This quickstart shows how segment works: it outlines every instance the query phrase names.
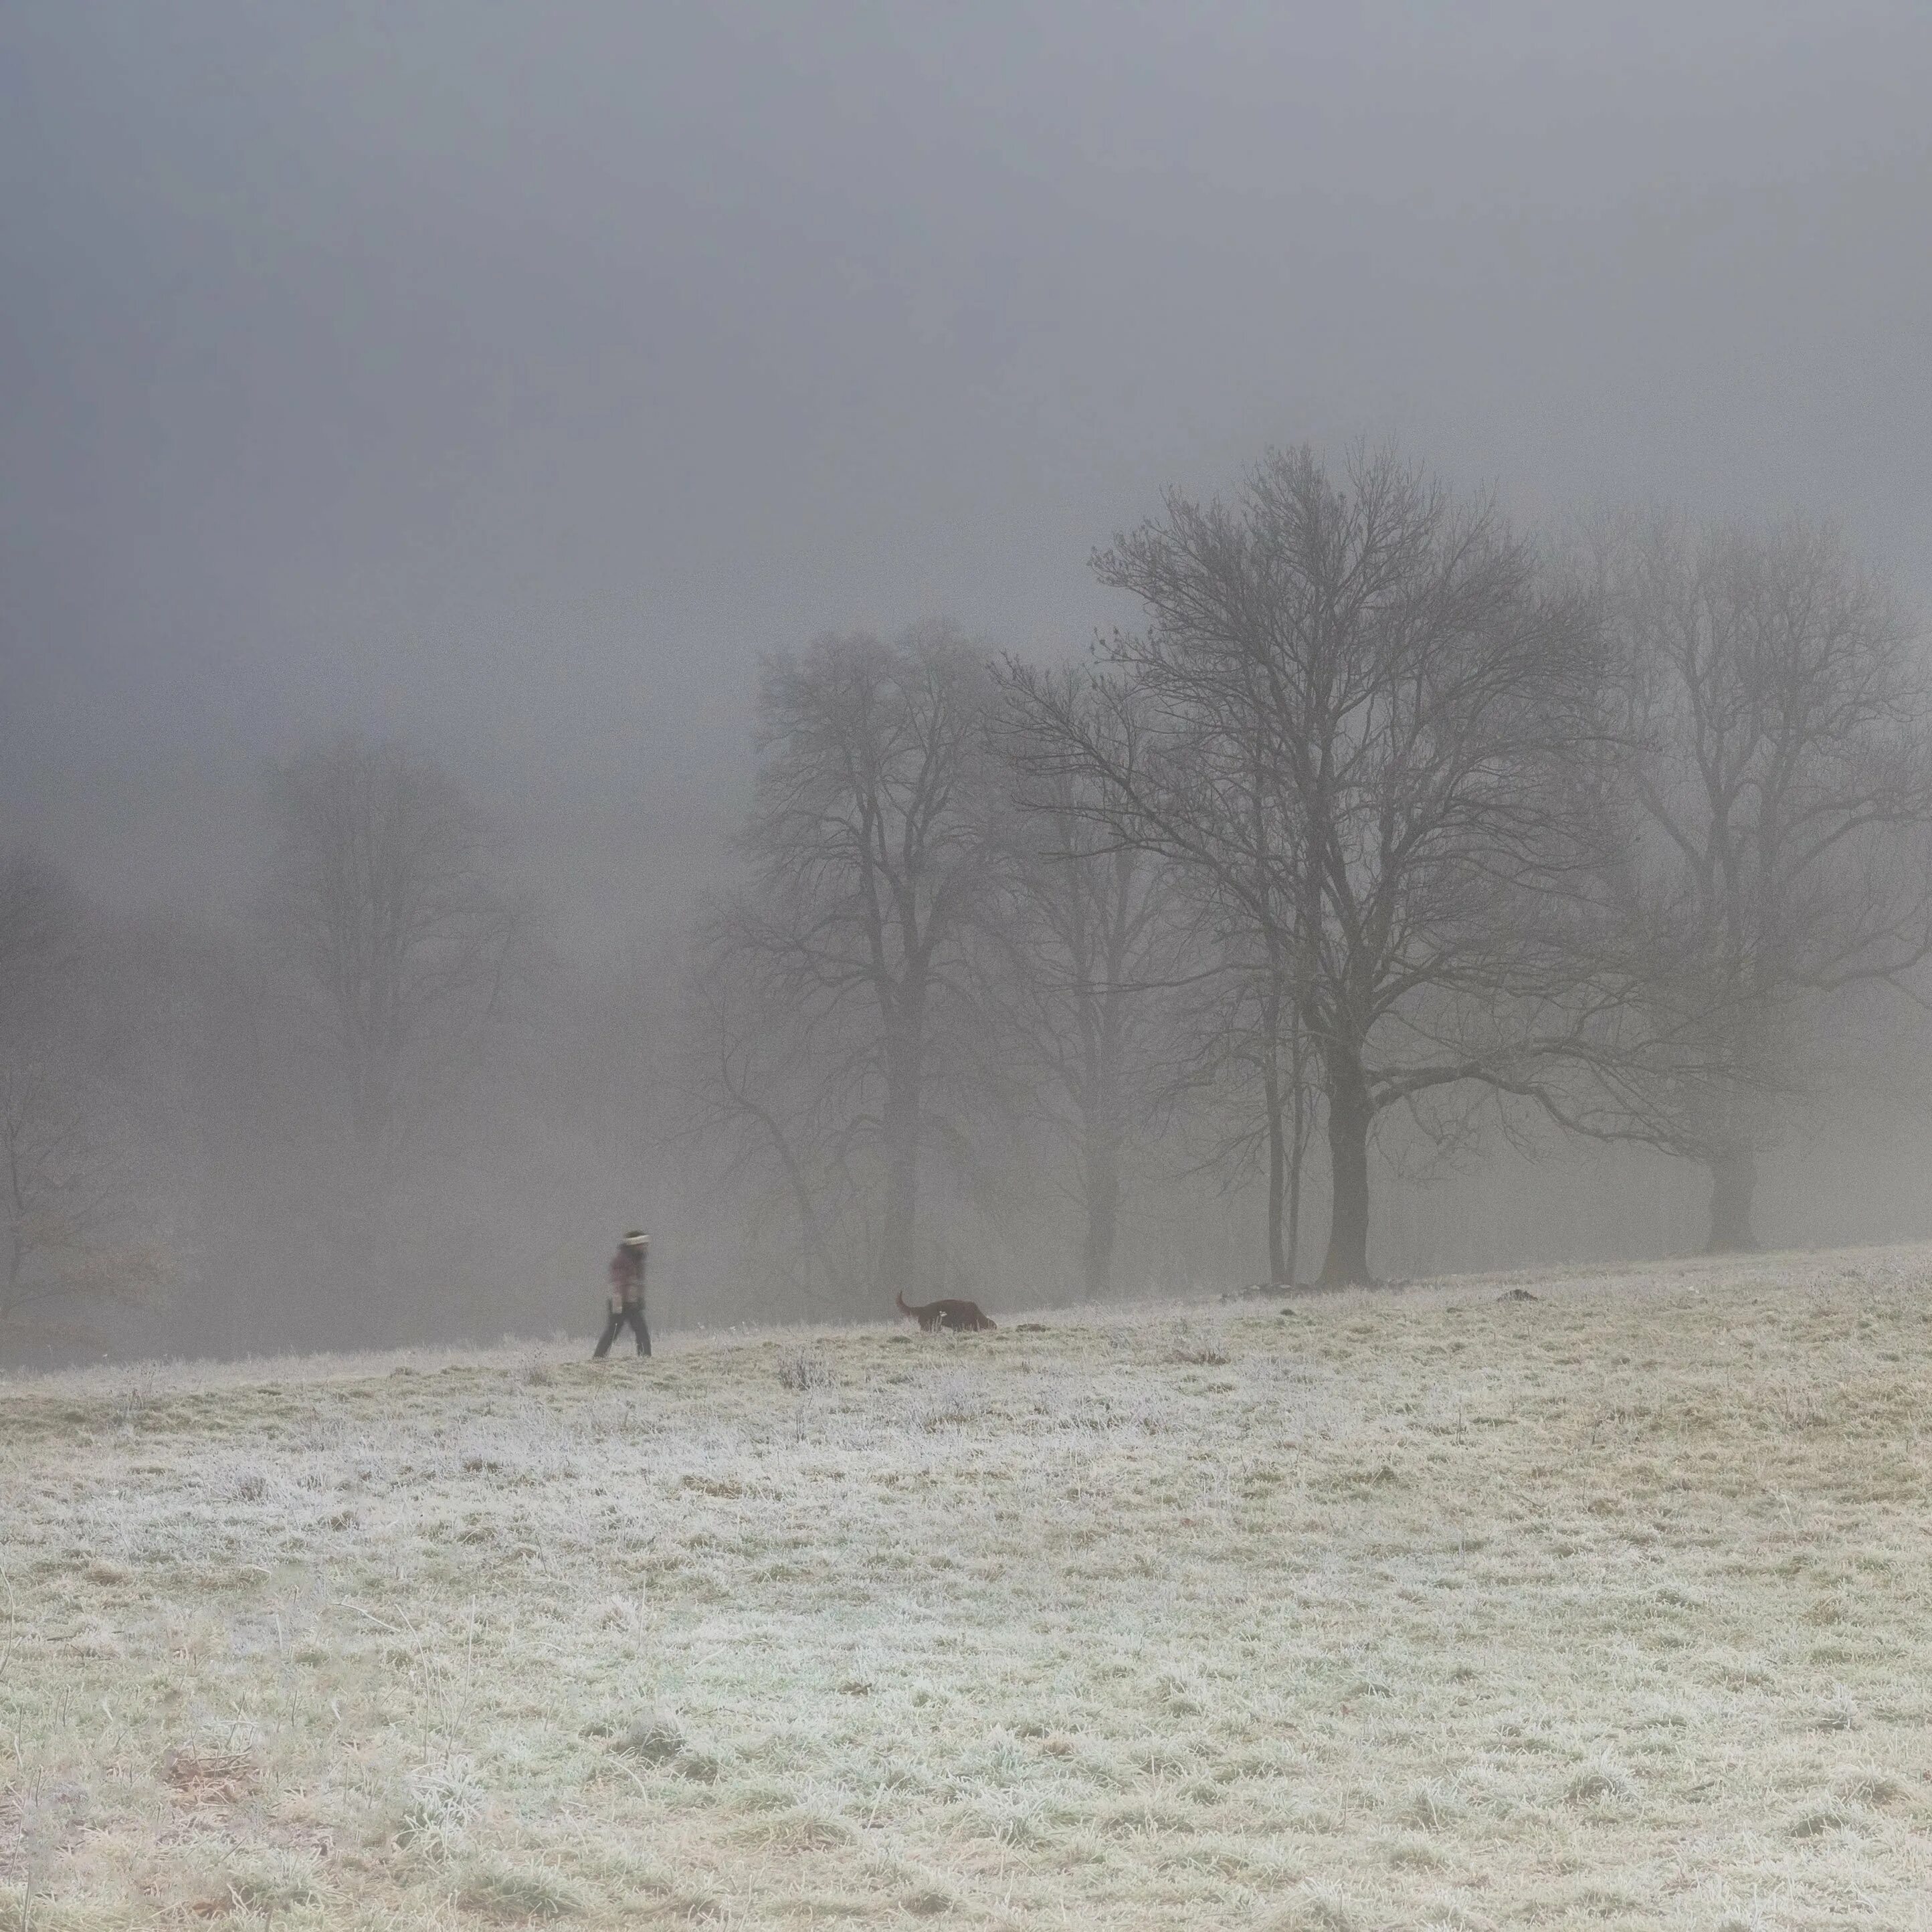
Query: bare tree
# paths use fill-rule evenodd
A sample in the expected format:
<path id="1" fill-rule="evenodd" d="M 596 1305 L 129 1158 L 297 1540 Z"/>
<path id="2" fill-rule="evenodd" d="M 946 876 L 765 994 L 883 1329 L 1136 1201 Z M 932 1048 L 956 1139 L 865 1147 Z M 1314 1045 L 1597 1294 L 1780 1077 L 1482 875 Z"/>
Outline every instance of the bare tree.
<path id="1" fill-rule="evenodd" d="M 1102 779 L 1090 770 L 1043 758 L 1028 712 L 1010 716 L 1004 741 L 1021 775 L 1040 772 L 1027 806 L 1009 831 L 1004 915 L 993 925 L 1004 965 L 998 1002 L 1031 1114 L 1070 1150 L 1084 1226 L 1082 1262 L 1085 1293 L 1096 1299 L 1108 1293 L 1119 1225 L 1124 1157 L 1151 1132 L 1165 994 L 1186 974 L 1189 934 L 1166 862 L 1150 850 L 1107 836 L 1104 801 L 1087 795 Z M 1040 674 L 1039 682 L 1071 716 L 1080 716 L 1123 769 L 1136 770 L 1142 727 L 1120 692 L 1080 671 Z"/>
<path id="2" fill-rule="evenodd" d="M 1289 1280 L 1294 1264 L 1306 1131 L 1306 1036 L 1293 993 L 1296 910 L 1265 710 L 1217 692 L 1213 735 L 1220 760 L 1211 782 L 1202 785 L 1166 693 L 1118 664 L 1085 689 L 1011 661 L 1005 676 L 1019 730 L 1012 740 L 1024 802 L 1032 812 L 1088 820 L 1103 850 L 1144 850 L 1160 863 L 1164 890 L 1192 940 L 1212 956 L 1180 978 L 1187 994 L 1174 1004 L 1171 1061 L 1158 1093 L 1165 1112 L 1213 1088 L 1229 1097 L 1253 1082 L 1258 1090 L 1260 1124 L 1216 1135 L 1205 1165 L 1238 1177 L 1258 1157 L 1268 1179 L 1267 1235 L 1270 1280 Z M 1142 809 L 1142 795 L 1165 798 L 1176 820 L 1163 830 Z M 1196 785 L 1186 798 L 1176 779 Z"/>
<path id="3" fill-rule="evenodd" d="M 499 1009 L 517 922 L 491 875 L 494 853 L 485 822 L 452 778 L 436 764 L 399 746 L 346 734 L 274 770 L 269 791 L 278 835 L 268 902 L 276 933 L 314 999 L 333 1049 L 347 1122 L 358 1148 L 386 1168 L 393 1163 L 405 1132 L 450 1094 Z"/>
<path id="4" fill-rule="evenodd" d="M 140 1191 L 116 1133 L 113 1098 L 80 1069 L 46 1058 L 0 1060 L 0 1224 L 5 1240 L 0 1257 L 0 1334 L 68 1341 L 87 1339 L 88 1330 L 77 1323 L 84 1309 L 112 1303 L 138 1304 L 167 1277 L 170 1266 L 167 1246 L 142 1223 Z"/>
<path id="5" fill-rule="evenodd" d="M 815 1131 L 835 1136 L 843 1158 L 868 1157 L 881 1172 L 874 1286 L 881 1297 L 913 1283 L 921 1153 L 944 1140 L 944 1112 L 934 1102 L 962 1063 L 947 1042 L 971 992 L 962 969 L 963 948 L 989 892 L 999 791 L 986 731 L 991 682 L 980 658 L 948 626 L 934 624 L 888 644 L 870 636 L 824 637 L 802 654 L 767 662 L 759 697 L 758 801 L 740 845 L 756 868 L 754 887 L 728 908 L 713 930 L 722 952 L 758 956 L 764 998 L 782 1001 L 809 1031 L 818 1062 Z"/>
<path id="6" fill-rule="evenodd" d="M 86 1336 L 77 1322 L 88 1306 L 140 1300 L 169 1271 L 166 1247 L 142 1222 L 143 1193 L 121 1131 L 124 1112 L 89 1052 L 91 977 L 83 907 L 63 874 L 31 854 L 16 854 L 0 874 L 0 1334 L 72 1341 Z"/>
<path id="7" fill-rule="evenodd" d="M 1197 1142 L 1204 1132 L 1208 1150 L 1199 1166 L 1220 1174 L 1228 1187 L 1260 1172 L 1265 1177 L 1268 1279 L 1274 1283 L 1291 1284 L 1298 1275 L 1309 1149 L 1319 1121 L 1319 1089 L 1312 1049 L 1294 995 L 1289 960 L 1267 957 L 1265 934 L 1257 936 L 1238 918 L 1202 921 L 1202 928 L 1213 937 L 1209 970 L 1190 979 L 1176 1000 L 1171 1022 L 1170 1069 L 1162 1094 L 1166 1111 L 1184 1107 L 1184 1120 Z"/>
<path id="8" fill-rule="evenodd" d="M 863 1180 L 854 1165 L 855 1148 L 871 1141 L 861 1089 L 870 1056 L 861 1045 L 837 1040 L 832 1017 L 794 1003 L 784 961 L 766 950 L 762 936 L 746 932 L 740 907 L 726 906 L 702 936 L 692 962 L 685 997 L 680 1071 L 682 1102 L 674 1131 L 680 1151 L 700 1150 L 716 1164 L 706 1178 L 715 1188 L 750 1187 L 754 1231 L 774 1214 L 782 1216 L 788 1233 L 776 1246 L 776 1276 L 813 1311 L 823 1311 L 845 1284 L 874 1277 L 874 1228 L 864 1211 Z"/>
<path id="9" fill-rule="evenodd" d="M 1370 1132 L 1382 1111 L 1465 1080 L 1533 1092 L 1538 1066 L 1568 1036 L 1546 925 L 1594 835 L 1568 808 L 1564 767 L 1598 733 L 1598 638 L 1588 600 L 1548 583 L 1535 554 L 1484 504 L 1462 505 L 1420 472 L 1385 454 L 1354 461 L 1339 484 L 1304 450 L 1268 458 L 1232 506 L 1169 496 L 1163 517 L 1120 538 L 1094 560 L 1101 580 L 1139 596 L 1153 621 L 1144 635 L 1116 635 L 1103 655 L 1152 722 L 1143 768 L 1135 772 L 1037 676 L 1015 682 L 1061 761 L 1096 773 L 1109 802 L 1095 809 L 1110 831 L 1192 870 L 1249 935 L 1250 954 L 1282 970 L 1322 1072 L 1333 1201 L 1324 1282 L 1367 1278 Z"/>
<path id="10" fill-rule="evenodd" d="M 1689 1068 L 1666 1082 L 1621 1090 L 1631 1105 L 1627 1133 L 1707 1166 L 1712 1177 L 1710 1250 L 1752 1246 L 1757 1155 L 1778 1138 L 1785 1102 L 1811 1084 L 1802 1068 L 1805 1034 L 1830 1000 L 1859 986 L 1896 986 L 1932 954 L 1932 689 L 1913 631 L 1892 595 L 1855 566 L 1834 532 L 1794 520 L 1760 530 L 1707 528 L 1658 513 L 1627 524 L 1606 548 L 1628 780 L 1640 836 L 1622 892 L 1628 930 L 1648 934 L 1653 998 L 1674 1013 Z"/>

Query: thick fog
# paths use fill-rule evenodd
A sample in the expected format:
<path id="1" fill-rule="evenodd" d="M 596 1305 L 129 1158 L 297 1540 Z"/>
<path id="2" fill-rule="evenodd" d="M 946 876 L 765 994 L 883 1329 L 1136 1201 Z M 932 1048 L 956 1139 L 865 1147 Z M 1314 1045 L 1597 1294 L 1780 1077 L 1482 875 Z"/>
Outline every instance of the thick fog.
<path id="1" fill-rule="evenodd" d="M 33 1348 L 206 1350 L 595 1326 L 616 1234 L 652 1225 L 652 1303 L 668 1323 L 885 1314 L 866 1170 L 842 1174 L 854 1234 L 799 1275 L 782 1172 L 713 1126 L 695 950 L 753 869 L 760 664 L 819 638 L 953 625 L 965 656 L 1057 665 L 1161 614 L 1090 559 L 1180 492 L 1234 500 L 1270 451 L 1310 446 L 1342 478 L 1354 452 L 1390 448 L 1574 560 L 1625 506 L 1669 504 L 1700 529 L 1826 528 L 1917 637 L 1932 590 L 1930 15 L 1921 4 L 1028 7 L 70 5 L 18 0 L 0 16 L 0 863 L 59 935 L 5 967 L 10 1052 L 92 1096 L 70 1121 L 102 1196 L 76 1282 L 152 1270 L 140 1306 L 48 1323 Z M 460 799 L 464 999 L 437 1004 L 376 1125 L 334 1121 L 341 1044 L 291 908 L 290 777 L 346 745 L 400 759 Z M 1660 1128 L 1592 1141 L 1473 1106 L 1468 1124 L 1381 1123 L 1370 1254 L 1377 1274 L 1694 1249 L 1705 1240 L 1710 1176 Z M 1912 905 L 1896 901 L 1897 956 L 1804 1010 L 1763 1094 L 1758 1238 L 1820 1243 L 1932 1232 Z M 908 1296 L 968 1282 L 992 1307 L 1083 1292 L 1072 1184 L 994 1154 L 1018 1048 L 932 1130 Z M 1168 1060 L 1129 1168 L 1112 1290 L 1236 1286 L 1269 1275 L 1265 1174 L 1232 1156 L 1246 1089 L 1179 1082 Z M 1329 1185 L 1315 1102 L 1300 1273 L 1321 1262 Z M 1894 883 L 1919 861 L 1910 841 L 1856 862 Z"/>

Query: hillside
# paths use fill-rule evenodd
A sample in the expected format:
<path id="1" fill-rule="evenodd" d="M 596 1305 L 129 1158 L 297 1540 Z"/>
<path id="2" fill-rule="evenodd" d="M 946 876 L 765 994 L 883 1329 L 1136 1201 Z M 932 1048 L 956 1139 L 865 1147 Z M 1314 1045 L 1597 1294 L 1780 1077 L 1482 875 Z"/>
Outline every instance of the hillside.
<path id="1" fill-rule="evenodd" d="M 228 1921 L 285 1928 L 505 1924 L 1340 1928 L 1932 1926 L 1932 1251 L 1869 1250 L 1509 1282 L 1471 1278 L 1394 1293 L 1004 1320 L 997 1335 L 955 1338 L 884 1329 L 715 1339 L 596 1366 L 555 1348 L 378 1362 L 332 1359 L 83 1375 L 0 1385 L 0 1922 L 46 1930 Z"/>

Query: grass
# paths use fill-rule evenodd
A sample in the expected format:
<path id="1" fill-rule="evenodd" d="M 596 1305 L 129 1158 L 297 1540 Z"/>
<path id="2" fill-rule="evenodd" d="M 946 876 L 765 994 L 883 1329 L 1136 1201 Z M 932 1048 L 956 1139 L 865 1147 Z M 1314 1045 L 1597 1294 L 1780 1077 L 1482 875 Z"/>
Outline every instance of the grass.
<path id="1" fill-rule="evenodd" d="M 962 1338 L 874 1330 L 710 1341 L 594 1366 L 558 1349 L 94 1372 L 0 1384 L 0 1928 L 26 1932 L 200 1924 L 318 1927 L 996 1925 L 1294 1928 L 1932 1927 L 1932 1254 L 1921 1250 L 1672 1265 L 1628 1275 L 1450 1281 L 1389 1294 L 1053 1317 Z"/>

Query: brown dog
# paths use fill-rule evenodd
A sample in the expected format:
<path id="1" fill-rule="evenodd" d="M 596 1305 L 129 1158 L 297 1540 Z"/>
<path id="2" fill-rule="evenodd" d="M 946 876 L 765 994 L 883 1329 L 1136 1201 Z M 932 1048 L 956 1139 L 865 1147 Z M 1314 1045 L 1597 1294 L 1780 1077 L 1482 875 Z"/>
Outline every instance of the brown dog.
<path id="1" fill-rule="evenodd" d="M 926 1333 L 944 1329 L 969 1332 L 994 1330 L 998 1324 L 971 1300 L 943 1298 L 923 1306 L 908 1305 L 900 1292 L 895 1298 L 900 1313 L 916 1318 Z"/>

